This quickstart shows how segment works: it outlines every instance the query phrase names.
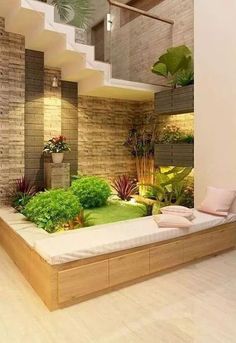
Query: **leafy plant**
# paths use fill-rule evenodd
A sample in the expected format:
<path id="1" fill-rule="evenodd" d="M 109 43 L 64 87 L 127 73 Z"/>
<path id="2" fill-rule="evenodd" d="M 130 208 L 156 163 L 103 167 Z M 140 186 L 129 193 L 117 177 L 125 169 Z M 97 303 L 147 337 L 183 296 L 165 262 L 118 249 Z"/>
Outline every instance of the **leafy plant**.
<path id="1" fill-rule="evenodd" d="M 183 86 L 191 84 L 194 82 L 194 74 L 193 59 L 191 50 L 187 46 L 184 45 L 180 46 L 167 49 L 167 52 L 160 57 L 158 61 L 154 64 L 152 68 L 152 72 L 156 74 L 164 77 L 169 80 L 170 83 L 174 86 L 178 85 Z"/>
<path id="2" fill-rule="evenodd" d="M 89 20 L 93 11 L 91 7 L 90 2 L 89 0 L 52 0 L 52 3 L 55 7 L 56 8 L 61 19 L 66 22 L 70 22 L 71 24 L 81 28 L 86 28 Z M 71 22 L 71 20 L 72 16 L 73 18 Z"/>
<path id="3" fill-rule="evenodd" d="M 33 222 L 39 227 L 45 230 L 50 233 L 52 233 L 58 230 L 71 220 L 74 220 L 79 214 L 82 208 L 80 203 L 77 197 L 70 192 L 63 189 L 57 189 L 38 193 L 28 202 L 23 212 L 26 217 Z"/>
<path id="4" fill-rule="evenodd" d="M 174 125 L 167 125 L 167 126 L 163 128 L 163 129 L 159 135 L 158 139 L 159 143 L 166 144 L 184 143 L 188 143 L 189 144 L 194 142 L 194 138 L 193 134 L 186 134 L 178 127 Z"/>
<path id="5" fill-rule="evenodd" d="M 166 171 L 162 172 L 161 168 L 156 172 L 155 179 L 155 185 L 147 185 L 152 189 L 152 193 L 158 202 L 155 207 L 161 206 L 165 206 L 173 204 L 180 204 L 184 196 L 184 188 L 186 179 L 192 171 L 192 168 L 184 167 L 186 168 L 178 167 L 174 167 Z"/>
<path id="6" fill-rule="evenodd" d="M 107 200 L 111 193 L 111 191 L 110 187 L 106 181 L 98 177 L 94 176 L 86 176 L 73 181 L 71 186 L 71 190 L 78 198 L 83 207 L 84 208 L 88 209 L 89 208 L 93 208 L 100 207 L 106 204 Z"/>
<path id="7" fill-rule="evenodd" d="M 194 187 L 192 186 L 188 186 L 185 188 L 184 189 L 182 198 L 180 202 L 180 205 L 185 206 L 190 208 L 194 208 Z"/>
<path id="8" fill-rule="evenodd" d="M 9 196 L 11 204 L 17 211 L 21 212 L 29 201 L 37 192 L 37 187 L 32 183 L 24 177 L 21 178 L 16 180 L 15 184 L 14 184 L 12 189 L 10 192 Z"/>
<path id="9" fill-rule="evenodd" d="M 116 190 L 118 197 L 122 200 L 126 200 L 126 201 L 130 200 L 132 195 L 134 195 L 137 191 L 138 189 L 136 180 L 132 179 L 128 176 L 126 175 L 122 175 L 113 180 L 112 187 Z"/>
<path id="10" fill-rule="evenodd" d="M 44 147 L 43 152 L 50 153 L 61 153 L 67 151 L 71 151 L 71 150 L 70 146 L 66 143 L 66 137 L 65 137 L 61 135 L 57 137 L 54 137 L 48 141 Z"/>
<path id="11" fill-rule="evenodd" d="M 78 229 L 86 227 L 91 226 L 91 223 L 92 217 L 91 213 L 87 213 L 85 214 L 83 209 L 82 209 L 79 214 L 74 219 L 70 220 L 66 223 L 63 225 L 63 229 L 66 230 L 71 230 Z"/>

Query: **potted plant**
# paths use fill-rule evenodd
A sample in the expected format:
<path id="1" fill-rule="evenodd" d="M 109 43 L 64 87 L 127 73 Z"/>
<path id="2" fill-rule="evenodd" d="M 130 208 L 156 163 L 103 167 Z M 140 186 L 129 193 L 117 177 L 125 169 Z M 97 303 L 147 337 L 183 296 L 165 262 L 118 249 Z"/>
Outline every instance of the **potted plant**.
<path id="1" fill-rule="evenodd" d="M 166 53 L 162 55 L 152 68 L 152 72 L 167 79 L 168 83 L 172 88 L 155 94 L 155 109 L 158 114 L 171 114 L 188 113 L 194 111 L 194 64 L 191 50 L 187 46 L 183 45 L 177 47 L 169 48 Z"/>
<path id="2" fill-rule="evenodd" d="M 66 137 L 65 137 L 61 135 L 60 136 L 51 138 L 46 144 L 44 147 L 43 152 L 48 153 L 49 153 L 52 155 L 52 159 L 53 163 L 62 163 L 63 161 L 64 156 L 64 152 L 68 151 L 72 151 L 71 150 L 70 146 L 66 143 Z"/>
<path id="3" fill-rule="evenodd" d="M 168 125 L 163 128 L 162 132 L 159 134 L 158 141 L 155 145 L 155 166 L 173 166 L 188 167 L 192 167 L 194 163 L 194 137 L 192 133 L 187 133 L 183 132 L 180 128 L 174 125 Z"/>

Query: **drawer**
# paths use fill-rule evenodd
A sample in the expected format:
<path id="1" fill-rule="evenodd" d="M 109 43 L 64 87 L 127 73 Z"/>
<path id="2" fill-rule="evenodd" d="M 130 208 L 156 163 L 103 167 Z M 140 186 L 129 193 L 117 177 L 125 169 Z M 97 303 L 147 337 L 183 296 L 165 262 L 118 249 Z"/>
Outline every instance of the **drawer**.
<path id="1" fill-rule="evenodd" d="M 166 244 L 151 248 L 150 251 L 150 273 L 154 273 L 163 270 L 182 264 L 184 261 L 183 251 L 184 245 L 183 241 L 180 240 L 175 242 Z"/>
<path id="2" fill-rule="evenodd" d="M 71 299 L 80 297 L 108 288 L 109 284 L 108 277 L 108 261 L 102 261 L 82 266 L 59 272 L 58 275 L 58 299 L 59 303 L 62 303 L 71 300 Z"/>
<path id="3" fill-rule="evenodd" d="M 149 274 L 149 248 L 141 251 L 113 258 L 109 259 L 109 266 L 110 286 L 118 285 L 138 278 Z"/>

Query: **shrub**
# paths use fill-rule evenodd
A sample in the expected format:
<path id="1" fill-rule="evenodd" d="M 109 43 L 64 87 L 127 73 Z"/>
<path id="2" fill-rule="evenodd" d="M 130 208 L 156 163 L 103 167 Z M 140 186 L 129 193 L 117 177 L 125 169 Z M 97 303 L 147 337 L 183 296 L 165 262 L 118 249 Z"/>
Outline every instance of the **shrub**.
<path id="1" fill-rule="evenodd" d="M 125 175 L 117 177 L 114 181 L 113 180 L 112 187 L 116 190 L 118 197 L 122 200 L 130 200 L 131 196 L 135 194 L 136 193 L 138 188 L 137 186 L 137 182 L 129 177 Z"/>
<path id="2" fill-rule="evenodd" d="M 98 177 L 92 176 L 86 176 L 73 181 L 72 184 L 71 189 L 73 193 L 77 196 L 83 208 L 93 208 L 100 207 L 106 204 L 107 200 L 111 193 L 110 187 L 106 181 Z"/>
<path id="3" fill-rule="evenodd" d="M 34 185 L 28 180 L 24 177 L 21 178 L 16 180 L 14 185 L 12 189 L 9 194 L 10 202 L 13 207 L 18 211 L 21 212 L 32 197 L 37 193 L 37 189 L 35 185 Z"/>
<path id="4" fill-rule="evenodd" d="M 61 189 L 57 189 L 39 193 L 29 201 L 24 210 L 23 213 L 27 218 L 36 224 L 36 225 L 50 233 L 57 231 L 61 227 L 69 221 L 77 217 L 81 210 L 81 206 L 79 201 L 77 197 L 72 193 L 68 191 Z"/>

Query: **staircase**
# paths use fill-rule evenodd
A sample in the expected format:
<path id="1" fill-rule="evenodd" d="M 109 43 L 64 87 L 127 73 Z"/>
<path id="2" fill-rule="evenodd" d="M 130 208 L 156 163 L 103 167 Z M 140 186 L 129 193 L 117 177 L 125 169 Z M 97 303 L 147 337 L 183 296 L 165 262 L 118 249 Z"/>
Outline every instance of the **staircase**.
<path id="1" fill-rule="evenodd" d="M 44 52 L 45 56 L 45 66 L 60 68 L 62 73 L 62 79 L 66 81 L 78 82 L 80 95 L 103 97 L 142 101 L 153 99 L 154 93 L 161 89 L 159 87 L 152 85 L 116 79 L 112 78 L 112 67 L 110 64 L 101 62 L 95 60 L 95 52 L 93 46 L 80 44 L 75 42 L 75 28 L 69 25 L 58 23 L 54 21 L 54 7 L 48 4 L 34 0 L 0 0 L 0 16 L 5 18 L 6 31 L 22 34 L 25 38 L 26 49 L 30 49 Z"/>

